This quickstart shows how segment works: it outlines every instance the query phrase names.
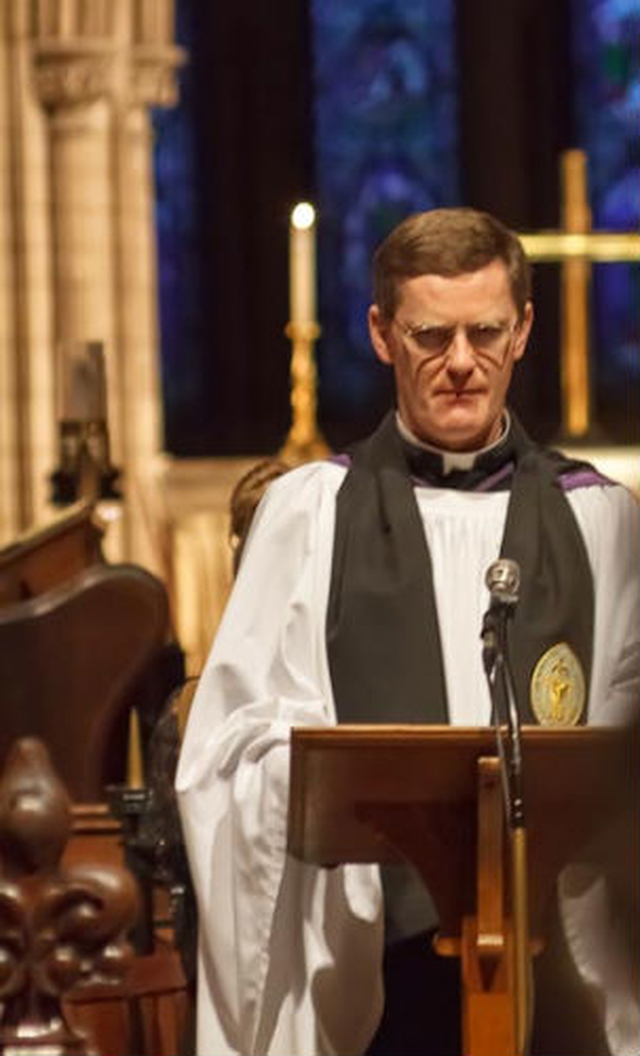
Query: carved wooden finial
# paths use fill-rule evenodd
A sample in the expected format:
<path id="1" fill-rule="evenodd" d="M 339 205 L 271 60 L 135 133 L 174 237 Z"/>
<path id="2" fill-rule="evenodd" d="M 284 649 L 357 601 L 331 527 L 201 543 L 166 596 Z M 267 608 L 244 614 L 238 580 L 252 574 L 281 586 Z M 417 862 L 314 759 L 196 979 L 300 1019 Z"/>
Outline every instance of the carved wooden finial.
<path id="1" fill-rule="evenodd" d="M 135 880 L 122 868 L 100 866 L 62 868 L 60 860 L 71 831 L 70 804 L 65 790 L 54 771 L 43 743 L 34 739 L 18 740 L 10 754 L 0 784 L 0 1002 L 4 1003 L 0 1017 L 0 1053 L 71 1056 L 95 1052 L 89 1039 L 70 1028 L 60 1001 L 71 988 L 89 982 L 120 981 L 132 958 L 127 936 L 139 906 Z"/>

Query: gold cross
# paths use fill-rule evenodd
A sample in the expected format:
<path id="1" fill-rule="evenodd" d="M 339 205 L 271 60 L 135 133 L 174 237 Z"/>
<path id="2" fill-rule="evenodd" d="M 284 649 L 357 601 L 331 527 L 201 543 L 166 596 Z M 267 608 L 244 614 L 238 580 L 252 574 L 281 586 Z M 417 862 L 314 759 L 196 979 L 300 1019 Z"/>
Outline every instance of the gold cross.
<path id="1" fill-rule="evenodd" d="M 561 389 L 562 395 L 562 432 L 565 437 L 573 440 L 587 437 L 591 422 L 591 391 L 589 333 L 589 289 L 592 262 L 640 261 L 640 233 L 591 231 L 591 215 L 587 194 L 587 165 L 585 152 L 579 150 L 567 150 L 561 156 L 562 208 L 562 229 L 519 235 L 530 261 L 560 261 L 562 265 Z"/>

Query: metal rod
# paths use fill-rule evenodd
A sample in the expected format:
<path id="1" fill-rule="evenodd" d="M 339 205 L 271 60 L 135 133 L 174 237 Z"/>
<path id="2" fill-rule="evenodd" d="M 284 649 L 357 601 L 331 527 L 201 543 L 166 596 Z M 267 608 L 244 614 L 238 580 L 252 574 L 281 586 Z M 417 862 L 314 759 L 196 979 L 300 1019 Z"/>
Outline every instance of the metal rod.
<path id="1" fill-rule="evenodd" d="M 528 901 L 527 837 L 526 830 L 523 825 L 511 831 L 512 900 L 514 971 L 514 983 L 515 999 L 514 1003 L 516 1044 L 518 1054 L 524 1054 L 527 1047 L 531 1024 L 530 951 Z"/>
<path id="2" fill-rule="evenodd" d="M 514 682 L 508 659 L 507 622 L 511 610 L 503 606 L 488 611 L 483 624 L 483 659 L 492 701 L 504 797 L 505 811 L 511 839 L 511 879 L 512 953 L 514 1011 L 514 1023 L 517 1056 L 523 1056 L 527 1046 L 531 1022 L 530 952 L 527 871 L 527 838 L 524 820 L 524 809 L 520 726 Z"/>

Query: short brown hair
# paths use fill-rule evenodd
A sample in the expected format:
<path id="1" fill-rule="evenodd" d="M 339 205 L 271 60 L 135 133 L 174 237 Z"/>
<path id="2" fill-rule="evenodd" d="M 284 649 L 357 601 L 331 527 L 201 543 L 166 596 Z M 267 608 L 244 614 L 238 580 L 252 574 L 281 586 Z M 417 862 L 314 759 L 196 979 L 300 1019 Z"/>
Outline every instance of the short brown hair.
<path id="1" fill-rule="evenodd" d="M 512 296 L 520 319 L 531 296 L 531 268 L 519 239 L 510 229 L 488 213 L 463 207 L 436 209 L 411 215 L 394 228 L 376 250 L 373 260 L 373 298 L 384 318 L 390 319 L 396 310 L 399 284 L 404 280 L 426 274 L 434 274 L 451 277 L 479 270 L 496 259 L 502 260 L 507 268 Z"/>

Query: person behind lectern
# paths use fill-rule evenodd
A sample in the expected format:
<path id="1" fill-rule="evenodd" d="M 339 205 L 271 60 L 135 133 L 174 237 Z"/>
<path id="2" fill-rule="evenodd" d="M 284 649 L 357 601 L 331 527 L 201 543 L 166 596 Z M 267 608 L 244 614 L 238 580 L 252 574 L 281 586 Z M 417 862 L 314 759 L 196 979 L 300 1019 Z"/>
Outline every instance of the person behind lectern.
<path id="1" fill-rule="evenodd" d="M 572 462 L 535 444 L 506 403 L 512 371 L 525 352 L 533 320 L 529 266 L 517 237 L 490 215 L 469 209 L 443 209 L 410 216 L 390 233 L 375 253 L 369 328 L 375 354 L 393 370 L 397 401 L 374 433 L 345 454 L 301 466 L 272 483 L 255 514 L 233 591 L 194 700 L 180 760 L 177 785 L 200 918 L 199 1053 L 294 1055 L 456 1052 L 457 1007 L 449 986 L 427 961 L 423 911 L 410 877 L 382 877 L 376 865 L 348 865 L 325 869 L 301 863 L 286 853 L 290 727 L 341 722 L 490 724 L 490 699 L 481 661 L 480 628 L 488 600 L 484 571 L 501 554 L 519 563 L 522 586 L 512 628 L 512 664 L 522 722 L 554 724 L 615 723 L 638 701 L 638 511 L 634 497 L 586 464 Z M 424 981 L 411 973 L 423 964 Z"/>

